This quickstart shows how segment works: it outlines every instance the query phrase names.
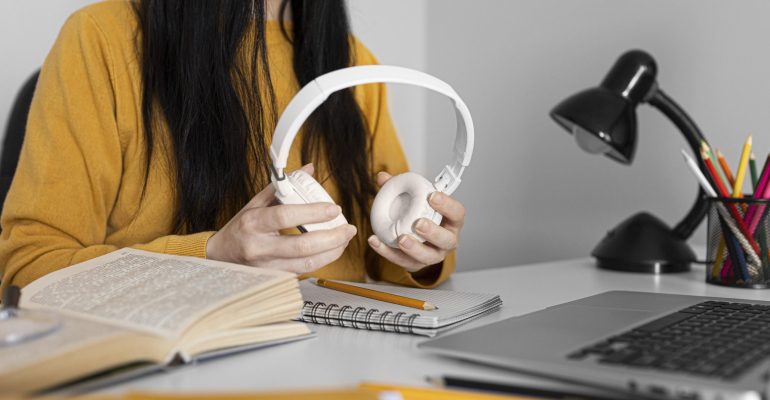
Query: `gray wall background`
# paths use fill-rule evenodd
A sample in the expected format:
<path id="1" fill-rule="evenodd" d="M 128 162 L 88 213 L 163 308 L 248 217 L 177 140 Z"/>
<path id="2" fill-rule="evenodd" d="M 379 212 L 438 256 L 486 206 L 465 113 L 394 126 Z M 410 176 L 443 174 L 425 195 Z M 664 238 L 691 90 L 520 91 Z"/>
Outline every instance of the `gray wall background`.
<path id="1" fill-rule="evenodd" d="M 619 54 L 630 48 L 647 49 L 658 61 L 660 87 L 676 100 L 698 124 L 713 146 L 720 148 L 735 166 L 746 134 L 753 133 L 757 158 L 763 160 L 770 148 L 770 79 L 766 76 L 770 62 L 770 2 L 759 0 L 724 1 L 712 0 L 578 0 L 488 0 L 477 2 L 446 0 L 428 2 L 428 71 L 450 82 L 467 102 L 475 118 L 477 137 L 474 159 L 457 194 L 470 209 L 459 255 L 461 270 L 587 256 L 606 231 L 638 210 L 648 210 L 674 225 L 690 207 L 697 185 L 678 152 L 686 145 L 673 125 L 647 105 L 638 112 L 639 136 L 636 159 L 629 168 L 606 158 L 582 153 L 569 135 L 550 120 L 547 112 L 567 95 L 599 83 Z M 436 170 L 446 158 L 453 128 L 443 104 L 430 103 L 428 117 L 429 143 L 441 151 L 428 152 L 428 167 Z M 691 242 L 705 243 L 705 222 Z"/>
<path id="2" fill-rule="evenodd" d="M 467 102 L 475 119 L 477 138 L 474 158 L 456 195 L 469 209 L 459 252 L 459 269 L 464 270 L 586 256 L 607 230 L 640 209 L 650 211 L 674 225 L 689 207 L 697 186 L 684 166 L 678 150 L 686 145 L 672 125 L 658 112 L 642 105 L 638 114 L 640 133 L 636 160 L 630 168 L 580 151 L 570 136 L 551 122 L 547 111 L 567 95 L 598 83 L 620 53 L 631 48 L 644 48 L 658 60 L 660 86 L 689 112 L 715 147 L 720 148 L 735 165 L 743 139 L 751 131 L 759 160 L 770 150 L 770 79 L 764 78 L 770 65 L 770 3 L 765 0 L 487 0 L 481 1 L 441 0 L 348 0 L 354 31 L 385 64 L 403 65 L 428 71 L 451 83 Z M 43 60 L 66 16 L 90 0 L 0 1 L 0 126 L 5 126 L 8 110 L 19 85 Z M 455 130 L 451 107 L 445 100 L 413 88 L 391 87 L 391 109 L 413 169 L 433 177 L 448 160 Z M 692 243 L 705 243 L 703 225 Z"/>

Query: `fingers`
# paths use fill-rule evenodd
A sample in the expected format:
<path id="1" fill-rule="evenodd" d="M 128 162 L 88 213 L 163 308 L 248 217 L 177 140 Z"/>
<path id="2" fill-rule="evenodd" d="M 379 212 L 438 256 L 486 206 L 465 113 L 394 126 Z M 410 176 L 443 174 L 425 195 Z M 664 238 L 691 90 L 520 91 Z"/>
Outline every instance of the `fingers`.
<path id="1" fill-rule="evenodd" d="M 400 250 L 423 266 L 435 264 L 440 262 L 444 259 L 446 252 L 444 251 L 420 242 L 411 235 L 406 234 L 399 237 L 398 244 Z"/>
<path id="2" fill-rule="evenodd" d="M 259 266 L 265 268 L 276 269 L 300 274 L 312 272 L 325 266 L 337 260 L 343 253 L 347 245 L 346 244 L 321 253 L 306 257 L 292 258 L 285 259 L 281 258 L 272 259 L 265 262 L 260 263 Z"/>
<path id="3" fill-rule="evenodd" d="M 399 238 L 398 249 L 392 248 L 384 244 L 373 234 L 368 240 L 371 247 L 379 254 L 390 261 L 402 267 L 409 272 L 415 272 L 427 266 L 442 262 L 446 254 L 446 252 L 421 243 L 410 235 L 403 235 Z"/>
<path id="4" fill-rule="evenodd" d="M 357 230 L 355 226 L 351 225 L 343 225 L 332 229 L 309 232 L 301 235 L 285 235 L 275 236 L 267 245 L 270 249 L 271 256 L 279 258 L 299 258 L 312 256 L 321 253 L 337 248 L 341 246 L 346 246 L 349 242 L 356 234 Z"/>
<path id="5" fill-rule="evenodd" d="M 313 176 L 315 171 L 314 169 L 314 165 L 311 163 L 309 163 L 304 165 L 299 169 L 305 172 L 311 176 Z"/>
<path id="6" fill-rule="evenodd" d="M 440 213 L 446 221 L 443 225 L 451 231 L 458 233 L 464 224 L 466 210 L 462 203 L 451 197 L 441 192 L 433 192 L 429 198 L 429 203 L 431 207 Z M 382 187 L 392 176 L 386 172 L 382 171 L 377 174 L 376 179 L 378 186 Z"/>
<path id="7" fill-rule="evenodd" d="M 374 235 L 369 237 L 368 242 L 372 249 L 380 255 L 391 262 L 402 267 L 409 272 L 415 272 L 421 269 L 425 266 L 420 263 L 416 260 L 405 254 L 402 250 L 389 247 L 383 243 Z"/>
<path id="8" fill-rule="evenodd" d="M 272 232 L 287 228 L 291 228 L 302 225 L 329 221 L 340 215 L 341 209 L 339 206 L 331 203 L 312 203 L 310 204 L 303 204 L 277 205 L 269 207 L 255 208 L 247 210 L 243 217 L 240 221 L 244 224 L 243 229 L 247 231 L 268 232 Z"/>
<path id="9" fill-rule="evenodd" d="M 453 198 L 452 197 L 440 192 L 433 192 L 429 198 L 429 203 L 432 208 L 441 214 L 444 218 L 443 226 L 457 234 L 464 224 L 466 210 L 462 203 Z"/>
<path id="10" fill-rule="evenodd" d="M 420 218 L 415 224 L 415 231 L 428 242 L 440 249 L 449 251 L 454 250 L 457 246 L 457 235 L 456 233 L 436 224 L 425 218 Z"/>
<path id="11" fill-rule="evenodd" d="M 376 177 L 376 181 L 378 186 L 381 187 L 393 176 L 388 173 L 383 171 L 382 171 L 378 173 Z"/>

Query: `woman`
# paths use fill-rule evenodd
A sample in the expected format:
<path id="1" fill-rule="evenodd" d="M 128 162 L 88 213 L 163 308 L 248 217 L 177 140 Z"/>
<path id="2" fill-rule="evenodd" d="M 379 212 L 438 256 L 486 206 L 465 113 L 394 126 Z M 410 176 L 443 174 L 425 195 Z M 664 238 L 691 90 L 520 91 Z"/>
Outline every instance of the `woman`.
<path id="1" fill-rule="evenodd" d="M 384 245 L 374 236 L 364 239 L 370 232 L 368 210 L 377 189 L 392 175 L 408 170 L 389 115 L 384 85 L 367 85 L 333 95 L 310 117 L 290 154 L 288 171 L 301 167 L 315 176 L 341 207 L 328 204 L 276 205 L 269 179 L 269 145 L 275 121 L 298 88 L 326 72 L 356 64 L 376 63 L 374 56 L 350 34 L 343 1 L 147 0 L 136 3 L 117 1 L 98 3 L 76 12 L 66 23 L 43 66 L 33 102 L 19 165 L 1 216 L 0 264 L 3 269 L 3 284 L 26 284 L 47 273 L 127 246 L 158 252 L 203 257 L 329 278 L 362 281 L 366 276 L 412 286 L 433 286 L 447 278 L 454 268 L 454 250 L 464 219 L 464 207 L 456 200 L 436 192 L 429 203 L 445 217 L 441 227 L 422 219 L 415 227 L 429 242 L 420 243 L 410 236 L 400 237 L 398 250 Z M 354 224 L 300 235 L 294 234 L 298 225 L 332 219 L 341 212 Z"/>

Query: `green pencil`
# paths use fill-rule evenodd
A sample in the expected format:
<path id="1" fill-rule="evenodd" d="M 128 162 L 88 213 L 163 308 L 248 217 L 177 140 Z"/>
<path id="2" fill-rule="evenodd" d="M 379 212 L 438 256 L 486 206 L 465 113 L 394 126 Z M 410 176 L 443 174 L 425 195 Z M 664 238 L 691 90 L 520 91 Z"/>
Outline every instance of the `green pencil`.
<path id="1" fill-rule="evenodd" d="M 758 179 L 756 163 L 754 153 L 751 153 L 749 162 L 750 168 L 751 177 L 753 190 L 756 191 L 756 190 L 758 183 Z"/>

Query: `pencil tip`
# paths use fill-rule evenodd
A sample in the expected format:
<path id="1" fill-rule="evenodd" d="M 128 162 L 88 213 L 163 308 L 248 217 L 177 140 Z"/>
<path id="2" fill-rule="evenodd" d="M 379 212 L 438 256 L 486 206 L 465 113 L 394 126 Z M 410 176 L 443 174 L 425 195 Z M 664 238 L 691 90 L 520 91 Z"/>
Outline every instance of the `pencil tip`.
<path id="1" fill-rule="evenodd" d="M 747 139 L 746 142 L 747 144 L 751 145 L 752 143 L 752 136 L 753 135 L 749 134 Z"/>
<path id="2" fill-rule="evenodd" d="M 438 310 L 438 307 L 430 303 L 426 302 L 425 302 L 423 306 L 423 309 L 427 311 L 431 311 Z"/>

